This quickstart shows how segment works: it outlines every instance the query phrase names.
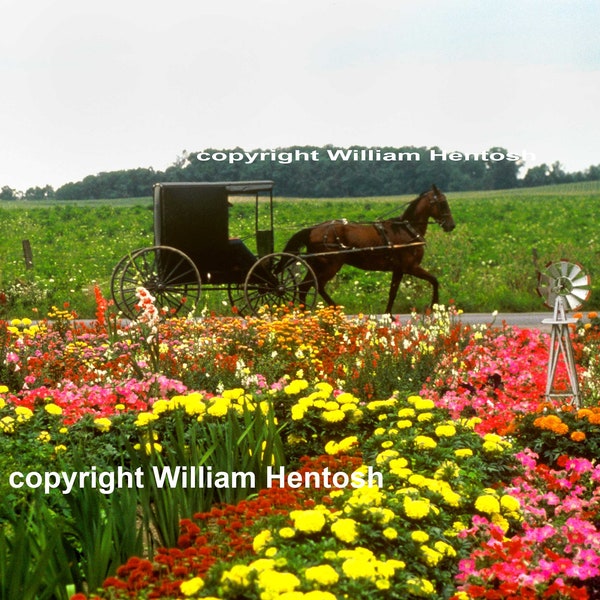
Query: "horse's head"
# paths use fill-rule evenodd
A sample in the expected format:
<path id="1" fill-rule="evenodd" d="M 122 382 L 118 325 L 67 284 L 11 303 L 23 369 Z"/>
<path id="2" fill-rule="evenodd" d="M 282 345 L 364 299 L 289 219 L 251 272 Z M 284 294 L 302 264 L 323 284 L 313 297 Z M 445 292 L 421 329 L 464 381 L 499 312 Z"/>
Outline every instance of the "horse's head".
<path id="1" fill-rule="evenodd" d="M 433 185 L 431 190 L 424 194 L 429 198 L 430 216 L 434 219 L 436 223 L 440 225 L 445 232 L 451 232 L 455 227 L 455 223 L 451 213 L 449 205 L 445 195 L 434 185 Z"/>

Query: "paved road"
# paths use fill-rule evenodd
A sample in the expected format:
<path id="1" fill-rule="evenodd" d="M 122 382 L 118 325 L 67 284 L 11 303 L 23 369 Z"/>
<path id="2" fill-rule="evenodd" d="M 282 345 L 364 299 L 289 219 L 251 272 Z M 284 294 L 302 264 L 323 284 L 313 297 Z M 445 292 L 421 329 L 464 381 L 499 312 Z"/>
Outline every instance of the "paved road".
<path id="1" fill-rule="evenodd" d="M 552 311 L 547 312 L 523 313 L 499 313 L 495 316 L 489 313 L 464 313 L 459 317 L 463 323 L 470 324 L 493 324 L 500 327 L 504 321 L 508 325 L 523 328 L 531 328 L 550 332 L 551 326 L 542 322 L 545 319 L 552 318 Z"/>

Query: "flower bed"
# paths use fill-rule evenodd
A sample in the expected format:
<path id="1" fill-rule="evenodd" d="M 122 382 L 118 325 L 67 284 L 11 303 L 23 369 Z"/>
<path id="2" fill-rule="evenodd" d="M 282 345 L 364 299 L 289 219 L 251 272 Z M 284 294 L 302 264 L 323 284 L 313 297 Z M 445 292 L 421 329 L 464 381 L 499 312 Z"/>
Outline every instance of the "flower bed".
<path id="1" fill-rule="evenodd" d="M 99 317 L 90 327 L 76 322 L 68 309 L 54 313 L 52 322 L 32 323 L 26 319 L 3 324 L 0 375 L 0 452 L 3 476 L 0 491 L 7 500 L 0 511 L 0 578 L 5 597 L 120 598 L 332 599 L 337 598 L 596 598 L 600 564 L 598 504 L 600 417 L 595 316 L 583 320 L 573 333 L 585 404 L 581 409 L 550 403 L 544 398 L 548 339 L 543 333 L 499 326 L 463 327 L 458 310 L 441 308 L 403 323 L 380 322 L 360 317 L 349 321 L 339 309 L 321 309 L 309 314 L 288 310 L 247 319 L 210 317 L 160 321 L 148 295 L 139 320 L 124 327 L 118 322 L 98 293 Z"/>

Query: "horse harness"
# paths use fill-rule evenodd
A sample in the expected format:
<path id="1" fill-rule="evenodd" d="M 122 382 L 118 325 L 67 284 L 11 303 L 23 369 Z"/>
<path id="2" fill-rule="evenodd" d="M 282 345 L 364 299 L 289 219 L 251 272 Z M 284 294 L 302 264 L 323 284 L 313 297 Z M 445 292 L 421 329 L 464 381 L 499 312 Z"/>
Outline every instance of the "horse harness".
<path id="1" fill-rule="evenodd" d="M 346 245 L 341 239 L 335 225 L 347 225 L 348 221 L 346 218 L 333 220 L 328 223 L 328 227 L 323 237 L 322 243 L 326 246 L 341 250 L 348 250 L 353 248 Z M 408 220 L 394 222 L 394 225 L 399 225 L 405 228 L 412 237 L 411 243 L 418 242 L 425 243 L 424 239 L 412 225 Z M 376 221 L 371 223 L 378 233 L 383 242 L 383 246 L 390 248 L 395 246 L 389 238 L 382 221 Z M 328 242 L 330 235 L 333 239 Z"/>

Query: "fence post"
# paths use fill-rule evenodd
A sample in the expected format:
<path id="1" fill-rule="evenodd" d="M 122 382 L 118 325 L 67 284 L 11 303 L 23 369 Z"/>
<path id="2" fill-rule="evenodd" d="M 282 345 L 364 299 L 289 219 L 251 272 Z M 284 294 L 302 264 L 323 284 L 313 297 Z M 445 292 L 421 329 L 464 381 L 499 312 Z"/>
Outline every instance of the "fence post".
<path id="1" fill-rule="evenodd" d="M 33 268 L 33 257 L 31 245 L 29 240 L 23 240 L 22 243 L 26 269 L 28 270 Z"/>

